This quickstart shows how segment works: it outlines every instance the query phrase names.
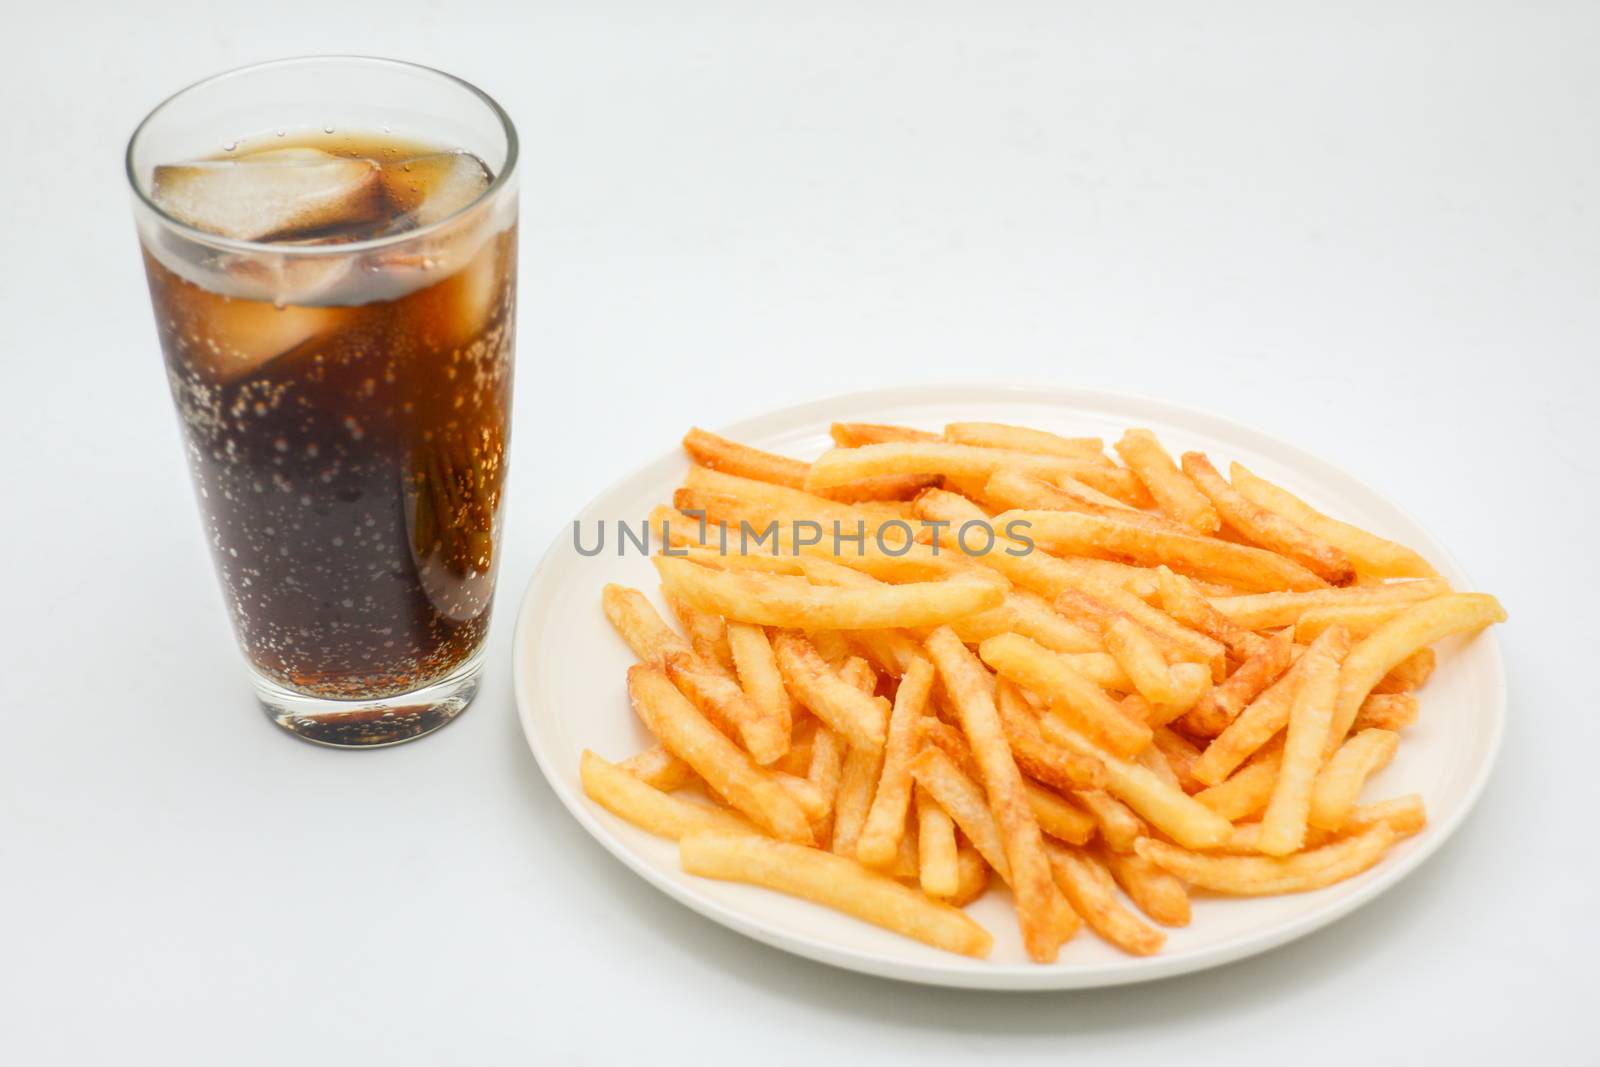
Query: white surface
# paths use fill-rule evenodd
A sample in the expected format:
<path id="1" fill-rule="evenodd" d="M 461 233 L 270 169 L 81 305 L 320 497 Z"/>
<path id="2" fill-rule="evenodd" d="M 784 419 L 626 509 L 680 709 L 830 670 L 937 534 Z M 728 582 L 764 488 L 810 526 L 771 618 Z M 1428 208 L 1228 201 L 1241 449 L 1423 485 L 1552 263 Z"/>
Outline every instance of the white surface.
<path id="1" fill-rule="evenodd" d="M 3 39 L 5 252 L 0 257 L 6 590 L 0 681 L 0 1054 L 9 1062 L 311 1063 L 728 1062 L 765 1047 L 784 1063 L 840 1061 L 845 1051 L 932 1061 L 1217 1063 L 1239 1050 L 1305 1064 L 1423 1055 L 1465 1063 L 1587 1056 L 1595 952 L 1594 763 L 1592 588 L 1600 279 L 1599 11 L 1587 4 L 792 4 L 753 12 L 734 4 L 256 4 L 236 8 L 182 0 L 157 6 L 8 5 Z M 799 961 L 716 927 L 636 880 L 567 817 L 528 757 L 511 705 L 508 649 L 515 598 L 540 552 L 594 492 L 673 443 L 689 420 L 716 427 L 801 396 L 985 375 L 1152 393 L 1236 417 L 1336 462 L 1412 511 L 1513 614 L 1504 632 L 1513 716 L 1499 768 L 1463 831 L 1400 888 L 1327 930 L 1246 963 L 1132 990 L 1008 997 L 915 989 Z M 331 49 L 396 54 L 463 73 L 503 101 L 526 135 L 519 405 L 503 601 L 484 692 L 463 720 L 422 743 L 376 754 L 321 751 L 280 736 L 253 710 L 205 552 L 159 361 L 120 173 L 122 141 L 148 106 L 189 79 L 257 58 Z"/>
<path id="2" fill-rule="evenodd" d="M 1190 926 L 1169 931 L 1164 949 L 1153 958 L 1134 958 L 1093 937 L 1077 938 L 1052 966 L 1028 961 L 1008 894 L 997 889 L 968 909 L 996 938 L 990 957 L 976 961 L 925 946 L 815 905 L 757 888 L 693 877 L 681 871 L 677 846 L 632 826 L 587 800 L 579 778 L 579 754 L 586 748 L 617 761 L 654 743 L 628 705 L 623 675 L 634 658 L 606 621 L 597 601 L 606 582 L 643 588 L 662 611 L 654 568 L 642 550 L 619 555 L 618 521 L 636 529 L 654 507 L 668 501 L 689 465 L 676 448 L 600 494 L 576 516 L 586 546 L 606 531 L 600 550 L 583 556 L 570 536 L 558 537 L 524 592 L 513 642 L 515 694 L 523 729 L 548 782 L 579 822 L 613 854 L 665 893 L 726 926 L 800 955 L 865 973 L 940 986 L 1019 990 L 1076 989 L 1149 981 L 1228 963 L 1272 948 L 1332 922 L 1405 878 L 1458 828 L 1487 780 L 1506 720 L 1504 667 L 1494 634 L 1441 645 L 1440 666 L 1422 693 L 1422 711 L 1395 760 L 1368 784 L 1368 800 L 1419 792 L 1428 808 L 1431 831 L 1397 844 L 1373 871 L 1313 893 L 1241 900 L 1196 897 Z M 1412 518 L 1327 462 L 1226 419 L 1143 398 L 1060 388 L 968 384 L 895 388 L 827 398 L 747 419 L 726 431 L 738 441 L 808 459 L 830 447 L 830 421 L 887 423 L 933 429 L 961 419 L 1002 422 L 1113 440 L 1132 424 L 1153 429 L 1171 451 L 1205 450 L 1220 467 L 1236 460 L 1323 510 L 1421 551 L 1458 590 L 1472 587 L 1468 574 Z"/>

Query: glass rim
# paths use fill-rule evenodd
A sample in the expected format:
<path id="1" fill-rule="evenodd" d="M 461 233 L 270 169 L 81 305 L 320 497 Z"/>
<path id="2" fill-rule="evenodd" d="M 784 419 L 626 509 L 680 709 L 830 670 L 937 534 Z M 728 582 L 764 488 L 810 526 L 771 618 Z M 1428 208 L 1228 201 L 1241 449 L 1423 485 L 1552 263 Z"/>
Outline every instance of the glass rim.
<path id="1" fill-rule="evenodd" d="M 189 240 L 223 250 L 259 255 L 304 256 L 359 254 L 401 244 L 448 228 L 508 185 L 518 163 L 519 141 L 513 121 L 493 97 L 467 80 L 433 67 L 404 60 L 355 54 L 316 54 L 281 58 L 249 64 L 210 75 L 189 84 L 168 95 L 152 108 L 133 130 L 124 153 L 124 173 L 137 201 L 165 225 Z M 487 187 L 469 203 L 442 218 L 414 229 L 355 242 L 292 245 L 227 237 L 191 225 L 162 208 L 145 189 L 135 171 L 134 151 L 146 129 L 169 105 L 196 90 L 233 77 L 277 67 L 328 61 L 337 61 L 403 68 L 424 72 L 456 84 L 483 103 L 498 120 L 506 141 L 506 159 Z"/>

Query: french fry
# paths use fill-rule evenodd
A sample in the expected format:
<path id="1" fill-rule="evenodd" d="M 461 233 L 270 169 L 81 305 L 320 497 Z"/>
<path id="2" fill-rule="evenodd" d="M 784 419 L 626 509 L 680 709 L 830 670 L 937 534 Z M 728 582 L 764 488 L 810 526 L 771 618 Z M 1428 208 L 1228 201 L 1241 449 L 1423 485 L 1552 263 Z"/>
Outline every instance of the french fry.
<path id="1" fill-rule="evenodd" d="M 1172 708 L 1178 701 L 1178 692 L 1174 679 L 1160 648 L 1146 630 L 1125 616 L 1117 615 L 1103 629 L 1103 638 L 1108 650 L 1141 696 L 1154 705 Z"/>
<path id="2" fill-rule="evenodd" d="M 874 786 L 879 774 L 883 756 L 882 749 L 861 748 L 851 745 L 845 754 L 840 781 L 833 808 L 833 830 L 830 848 L 835 854 L 851 858 L 857 857 L 859 841 L 872 802 Z"/>
<path id="3" fill-rule="evenodd" d="M 1391 602 L 1310 608 L 1300 614 L 1293 627 L 1295 641 L 1301 644 L 1308 644 L 1324 631 L 1334 625 L 1340 626 L 1354 639 L 1364 638 L 1388 621 L 1408 609 L 1409 603 Z"/>
<path id="4" fill-rule="evenodd" d="M 1002 679 L 997 687 L 996 704 L 1003 732 L 1019 769 L 1029 777 L 1062 789 L 1097 788 L 1104 782 L 1104 768 L 1099 760 L 1065 750 L 1044 740 L 1032 712 L 1014 685 Z"/>
<path id="5" fill-rule="evenodd" d="M 1166 935 L 1142 922 L 1116 900 L 1112 875 L 1102 862 L 1089 853 L 1046 843 L 1046 853 L 1055 880 L 1074 909 L 1097 934 L 1132 955 L 1151 955 L 1160 950 Z"/>
<path id="6" fill-rule="evenodd" d="M 1153 744 L 1167 762 L 1182 789 L 1191 795 L 1205 786 L 1192 772 L 1201 755 L 1201 751 L 1190 742 L 1165 725 L 1154 729 Z"/>
<path id="7" fill-rule="evenodd" d="M 857 858 L 868 867 L 883 867 L 892 862 L 905 830 L 912 785 L 910 764 L 920 740 L 917 723 L 925 715 L 934 677 L 933 666 L 925 660 L 918 660 L 900 681 L 890 716 L 882 769 L 869 812 L 857 846 Z M 953 889 L 937 895 L 949 896 Z"/>
<path id="8" fill-rule="evenodd" d="M 1305 654 L 1250 703 L 1206 748 L 1192 768 L 1195 778 L 1208 785 L 1219 784 L 1248 758 L 1266 744 L 1289 723 L 1292 706 L 1302 677 Z M 1341 662 L 1351 646 L 1341 630 L 1336 628 L 1321 634 L 1306 652 L 1316 651 Z"/>
<path id="9" fill-rule="evenodd" d="M 1187 926 L 1191 917 L 1189 898 L 1182 882 L 1150 861 L 1131 851 L 1123 853 L 1103 850 L 1098 853 L 1119 886 L 1150 919 L 1167 926 Z"/>
<path id="10" fill-rule="evenodd" d="M 1423 799 L 1415 793 L 1359 806 L 1352 809 L 1340 830 L 1348 834 L 1361 833 L 1381 822 L 1387 824 L 1398 836 L 1409 836 L 1418 832 L 1427 824 Z"/>
<path id="11" fill-rule="evenodd" d="M 1227 839 L 1231 829 L 1228 821 L 1145 767 L 1096 747 L 1052 710 L 1040 718 L 1041 729 L 1046 739 L 1076 752 L 1098 758 L 1105 767 L 1106 791 L 1124 801 L 1140 815 L 1176 841 L 1189 847 L 1207 848 Z"/>
<path id="12" fill-rule="evenodd" d="M 791 576 L 716 570 L 679 559 L 658 556 L 653 559 L 665 587 L 691 603 L 731 620 L 771 626 L 811 629 L 848 630 L 930 626 L 999 605 L 1005 593 L 993 583 L 960 575 L 944 581 L 862 588 L 822 587 Z"/>
<path id="13" fill-rule="evenodd" d="M 1355 578 L 1354 566 L 1344 553 L 1315 535 L 1276 514 L 1249 501 L 1230 486 L 1202 452 L 1188 452 L 1183 455 L 1181 463 L 1184 473 L 1209 498 L 1226 525 L 1256 544 L 1294 560 L 1335 586 L 1347 584 Z"/>
<path id="14" fill-rule="evenodd" d="M 958 884 L 955 894 L 949 898 L 948 903 L 961 908 L 981 897 L 987 888 L 990 868 L 979 853 L 969 844 L 963 843 L 958 846 L 957 855 Z"/>
<path id="15" fill-rule="evenodd" d="M 1161 609 L 1181 624 L 1225 644 L 1236 658 L 1246 660 L 1259 654 L 1267 642 L 1264 638 L 1234 623 L 1211 605 L 1192 580 L 1180 575 L 1163 565 L 1156 569 Z"/>
<path id="16" fill-rule="evenodd" d="M 694 652 L 707 662 L 715 664 L 724 672 L 731 674 L 734 668 L 726 634 L 725 621 L 719 616 L 701 611 L 686 603 L 681 598 L 668 596 L 667 604 L 682 625 Z"/>
<path id="17" fill-rule="evenodd" d="M 1450 591 L 1443 579 L 1419 579 L 1373 586 L 1358 586 L 1291 592 L 1269 592 L 1211 599 L 1212 606 L 1240 627 L 1257 631 L 1267 628 L 1294 626 L 1304 612 L 1314 609 L 1389 604 L 1410 604 L 1444 595 Z"/>
<path id="18" fill-rule="evenodd" d="M 1265 642 L 1258 654 L 1242 663 L 1227 679 L 1207 693 L 1184 718 L 1185 728 L 1197 736 L 1216 737 L 1262 692 L 1290 668 L 1296 650 L 1291 632 L 1284 631 Z"/>
<path id="19" fill-rule="evenodd" d="M 1224 818 L 1234 822 L 1263 811 L 1269 801 L 1279 770 L 1281 755 L 1275 754 L 1245 765 L 1226 780 L 1194 794 L 1193 799 Z"/>
<path id="20" fill-rule="evenodd" d="M 984 481 L 1004 466 L 1047 477 L 1069 476 L 1129 503 L 1140 504 L 1149 499 L 1142 485 L 1127 471 L 1085 459 L 945 443 L 900 441 L 831 450 L 812 463 L 805 489 L 814 492 L 876 475 L 932 475 Z"/>
<path id="21" fill-rule="evenodd" d="M 942 440 L 941 434 L 905 427 L 879 424 L 859 423 L 835 423 L 830 426 L 830 434 L 836 444 L 842 447 L 851 448 L 863 445 L 899 441 L 917 441 L 936 442 Z"/>
<path id="22" fill-rule="evenodd" d="M 1383 625 L 1356 645 L 1345 660 L 1341 673 L 1340 690 L 1328 742 L 1329 754 L 1342 743 L 1362 704 L 1375 686 L 1392 668 L 1420 649 L 1451 635 L 1471 633 L 1506 618 L 1506 613 L 1495 598 L 1486 594 L 1450 594 L 1420 603 Z"/>
<path id="23" fill-rule="evenodd" d="M 1320 513 L 1289 492 L 1255 475 L 1238 463 L 1233 463 L 1230 469 L 1233 488 L 1258 506 L 1272 511 L 1341 550 L 1353 563 L 1358 574 L 1375 578 L 1431 577 L 1437 573 L 1426 560 L 1412 550 Z"/>
<path id="24" fill-rule="evenodd" d="M 768 765 L 779 759 L 788 748 L 790 737 L 790 724 L 787 718 L 767 714 L 750 701 L 736 682 L 690 650 L 672 649 L 664 653 L 663 664 L 668 677 L 699 710 L 728 733 L 737 735 L 753 759 L 759 764 Z"/>
<path id="25" fill-rule="evenodd" d="M 1152 739 L 1151 727 L 1128 719 L 1097 685 L 1072 669 L 1060 657 L 1029 640 L 1016 635 L 1001 635 L 985 641 L 979 648 L 980 658 L 1004 677 L 1043 696 L 1072 726 L 1097 745 L 1119 755 L 1131 755 L 1146 747 Z"/>
<path id="26" fill-rule="evenodd" d="M 817 840 L 831 840 L 832 810 L 836 799 L 841 778 L 846 745 L 838 734 L 820 723 L 813 737 L 811 758 L 806 777 L 828 805 L 824 813 L 812 819 Z"/>
<path id="27" fill-rule="evenodd" d="M 1364 701 L 1352 726 L 1352 731 L 1357 733 L 1366 729 L 1380 729 L 1397 731 L 1414 723 L 1419 713 L 1419 700 L 1413 694 L 1379 694 L 1375 693 Z"/>
<path id="28" fill-rule="evenodd" d="M 615 584 L 607 584 L 602 593 L 602 607 L 613 627 L 625 641 L 642 664 L 661 666 L 666 652 L 675 649 L 691 651 L 688 641 L 668 626 L 640 591 Z"/>
<path id="29" fill-rule="evenodd" d="M 695 830 L 718 828 L 754 833 L 754 828 L 742 818 L 723 809 L 678 798 L 662 792 L 636 777 L 619 765 L 610 763 L 586 749 L 580 758 L 580 779 L 586 794 L 607 810 L 651 833 L 676 840 Z"/>
<path id="30" fill-rule="evenodd" d="M 1067 604 L 1086 596 L 1107 610 L 1100 614 L 1102 627 L 1117 614 L 1121 614 L 1147 631 L 1159 643 L 1168 659 L 1221 665 L 1226 649 L 1221 643 L 1183 626 L 1171 617 L 1102 574 L 1096 573 L 1092 565 L 1097 561 L 1081 560 L 1064 560 L 1063 578 L 1071 584 L 1071 590 L 1056 597 L 1057 609 L 1067 613 Z"/>
<path id="31" fill-rule="evenodd" d="M 811 630 L 805 636 L 825 664 L 837 671 L 841 671 L 853 654 L 853 650 L 848 640 L 841 632 L 833 630 Z"/>
<path id="32" fill-rule="evenodd" d="M 903 935 L 946 950 L 977 957 L 986 956 L 992 947 L 992 937 L 958 908 L 934 900 L 885 876 L 868 870 L 849 860 L 804 846 L 723 831 L 702 831 L 688 834 L 680 840 L 680 862 L 686 873 L 762 886 L 819 903 Z"/>
<path id="33" fill-rule="evenodd" d="M 791 695 L 854 747 L 880 752 L 886 740 L 890 704 L 881 697 L 869 696 L 838 675 L 826 662 L 807 639 L 792 633 L 780 633 L 774 643 L 776 662 Z"/>
<path id="34" fill-rule="evenodd" d="M 1148 489 L 1161 511 L 1181 523 L 1203 534 L 1215 533 L 1220 527 L 1220 520 L 1210 501 L 1179 469 L 1154 435 L 1149 430 L 1131 429 L 1114 446 L 1117 453 Z"/>
<path id="35" fill-rule="evenodd" d="M 787 792 L 721 733 L 682 695 L 661 669 L 640 664 L 628 669 L 628 690 L 633 707 L 643 722 L 669 752 L 685 761 L 712 789 L 758 825 L 786 841 L 811 842 L 813 833 L 803 811 Z"/>
<path id="36" fill-rule="evenodd" d="M 1395 837 L 1388 824 L 1379 824 L 1355 837 L 1344 839 L 1315 850 L 1287 857 L 1204 855 L 1146 837 L 1134 846 L 1137 853 L 1190 884 L 1218 893 L 1241 895 L 1262 895 L 1301 892 L 1321 888 L 1361 873 L 1375 863 Z"/>
<path id="37" fill-rule="evenodd" d="M 944 439 L 951 443 L 1006 450 L 1100 461 L 1105 460 L 1102 440 L 1094 437 L 1065 437 L 1029 428 L 989 422 L 960 422 L 948 424 L 944 430 Z"/>
<path id="38" fill-rule="evenodd" d="M 1339 682 L 1339 661 L 1321 649 L 1309 649 L 1306 654 L 1290 715 L 1279 774 L 1263 817 L 1258 847 L 1264 854 L 1282 856 L 1299 850 L 1304 843 L 1313 790 L 1317 784 Z M 1344 632 L 1336 628 L 1327 632 L 1335 643 Z"/>
<path id="39" fill-rule="evenodd" d="M 1116 498 L 1105 497 L 1074 479 L 1059 479 L 1073 485 L 1076 489 L 1067 489 L 1030 474 L 1002 467 L 984 483 L 980 496 L 987 505 L 997 510 L 1019 509 L 1065 511 L 1107 515 L 1124 522 L 1158 531 L 1191 532 L 1188 527 L 1162 516 L 1134 509 Z"/>
<path id="40" fill-rule="evenodd" d="M 646 784 L 658 790 L 669 793 L 689 783 L 694 777 L 692 768 L 658 744 L 620 762 L 617 766 Z"/>
<path id="41" fill-rule="evenodd" d="M 695 427 L 690 429 L 681 443 L 694 464 L 720 472 L 797 489 L 802 488 L 809 465 L 801 461 L 755 449 L 729 440 Z"/>
<path id="42" fill-rule="evenodd" d="M 1325 585 L 1317 575 L 1291 559 L 1263 549 L 1212 538 L 1149 529 L 1104 515 L 1026 510 L 1004 512 L 994 518 L 996 528 L 1018 530 L 1049 551 L 1082 555 L 1112 555 L 1151 565 L 1164 564 L 1178 572 L 1257 590 L 1311 590 Z M 1027 527 L 1012 527 L 1013 523 L 1027 523 Z"/>
<path id="43" fill-rule="evenodd" d="M 791 520 L 803 518 L 837 520 L 852 525 L 858 521 L 865 521 L 870 529 L 873 524 L 897 519 L 904 520 L 914 517 L 912 511 L 903 502 L 867 501 L 847 504 L 797 488 L 792 488 L 766 481 L 711 470 L 695 465 L 684 478 L 683 487 L 694 493 L 714 494 L 754 505 L 764 511 L 783 516 Z"/>
<path id="44" fill-rule="evenodd" d="M 924 892 L 933 897 L 946 898 L 955 896 L 959 888 L 958 852 L 952 819 L 922 787 L 918 786 L 915 790 L 915 812 L 918 826 L 917 841 L 920 885 Z"/>
<path id="45" fill-rule="evenodd" d="M 1360 790 L 1367 778 L 1389 762 L 1396 751 L 1399 735 L 1392 730 L 1369 729 L 1350 737 L 1332 756 L 1315 779 L 1314 790 L 1309 799 L 1309 820 L 1311 825 L 1335 832 L 1342 828 L 1349 814 L 1355 807 Z"/>
<path id="46" fill-rule="evenodd" d="M 780 725 L 786 733 L 792 730 L 793 708 L 777 666 L 775 655 L 765 631 L 760 627 L 745 623 L 735 622 L 727 625 L 726 636 L 737 676 L 747 698 L 762 716 Z"/>
<path id="47" fill-rule="evenodd" d="M 967 775 L 945 751 L 937 747 L 923 748 L 912 762 L 913 779 L 950 817 L 985 860 L 1004 881 L 1010 882 L 1010 870 L 999 827 L 980 786 Z"/>
<path id="48" fill-rule="evenodd" d="M 1073 805 L 1052 791 L 1028 781 L 1024 781 L 1024 789 L 1042 832 L 1049 837 L 1074 845 L 1084 845 L 1092 838 L 1096 825 L 1094 819 L 1082 809 Z"/>
<path id="49" fill-rule="evenodd" d="M 1437 659 L 1435 651 L 1430 647 L 1423 647 L 1399 662 L 1374 687 L 1373 692 L 1383 694 L 1402 694 L 1409 693 L 1425 684 L 1436 667 Z"/>
<path id="50" fill-rule="evenodd" d="M 1102 790 L 1081 790 L 1072 794 L 1072 800 L 1083 808 L 1092 818 L 1101 837 L 1109 849 L 1118 852 L 1127 852 L 1131 850 L 1135 841 L 1147 834 L 1147 828 L 1142 820 L 1124 803 Z"/>
<path id="51" fill-rule="evenodd" d="M 926 647 L 957 713 L 979 768 L 990 805 L 1001 834 L 1025 946 L 1031 958 L 1045 963 L 1055 958 L 1060 941 L 1055 892 L 1043 850 L 1040 828 L 1022 788 L 1022 781 L 1005 738 L 983 666 L 948 628 L 940 628 L 927 637 Z"/>

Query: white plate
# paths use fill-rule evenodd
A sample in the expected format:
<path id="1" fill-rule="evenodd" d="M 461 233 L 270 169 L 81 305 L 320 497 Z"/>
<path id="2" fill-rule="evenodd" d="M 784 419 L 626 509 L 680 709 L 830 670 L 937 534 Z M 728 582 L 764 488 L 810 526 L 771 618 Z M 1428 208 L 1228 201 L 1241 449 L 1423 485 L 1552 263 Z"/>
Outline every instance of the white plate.
<path id="1" fill-rule="evenodd" d="M 1439 669 L 1421 694 L 1422 711 L 1391 764 L 1375 778 L 1364 795 L 1372 799 L 1418 791 L 1425 799 L 1431 823 L 1422 834 L 1398 844 L 1378 866 L 1357 878 L 1313 893 L 1254 899 L 1195 897 L 1191 925 L 1170 931 L 1164 951 L 1148 959 L 1126 956 L 1086 931 L 1070 941 L 1052 966 L 1027 962 L 1007 894 L 993 889 L 969 910 L 996 938 L 990 959 L 974 960 L 936 950 L 807 902 L 758 888 L 691 877 L 678 868 L 676 844 L 650 836 L 587 801 L 578 780 L 579 754 L 585 746 L 610 759 L 625 758 L 650 742 L 628 706 L 623 679 L 631 654 L 611 630 L 598 603 L 601 587 L 611 580 L 641 587 L 659 603 L 653 566 L 636 550 L 619 559 L 612 524 L 621 519 L 636 526 L 654 505 L 668 501 L 687 466 L 676 448 L 605 491 L 578 516 L 588 547 L 601 520 L 609 527 L 606 552 L 585 558 L 574 549 L 571 527 L 564 530 L 535 571 L 525 595 L 514 641 L 515 696 L 528 743 L 553 789 L 584 828 L 628 867 L 676 900 L 730 928 L 792 953 L 860 972 L 935 985 L 995 989 L 1069 989 L 1139 982 L 1215 966 L 1270 949 L 1334 921 L 1400 881 L 1448 838 L 1475 802 L 1497 754 L 1506 710 L 1501 654 L 1492 634 L 1441 646 Z M 1150 426 L 1172 450 L 1205 449 L 1220 463 L 1236 459 L 1329 512 L 1420 550 L 1459 589 L 1473 588 L 1457 563 L 1411 516 L 1326 462 L 1225 419 L 1148 399 L 1084 391 L 979 385 L 919 387 L 854 394 L 801 405 L 742 422 L 723 431 L 738 441 L 803 458 L 825 451 L 831 421 L 891 422 L 936 429 L 953 420 L 1002 421 L 1115 440 L 1128 426 Z"/>

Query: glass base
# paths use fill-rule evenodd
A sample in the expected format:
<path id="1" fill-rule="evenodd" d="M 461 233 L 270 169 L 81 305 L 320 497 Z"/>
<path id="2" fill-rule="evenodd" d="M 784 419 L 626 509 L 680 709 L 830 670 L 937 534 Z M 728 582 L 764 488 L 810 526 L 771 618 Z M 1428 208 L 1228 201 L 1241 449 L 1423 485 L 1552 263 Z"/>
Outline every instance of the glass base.
<path id="1" fill-rule="evenodd" d="M 296 693 L 252 672 L 252 682 L 264 712 L 273 722 L 302 740 L 326 746 L 344 748 L 372 748 L 399 744 L 425 736 L 454 720 L 468 705 L 477 691 L 483 660 L 482 648 L 447 677 L 413 692 L 367 701 L 330 700 Z"/>

